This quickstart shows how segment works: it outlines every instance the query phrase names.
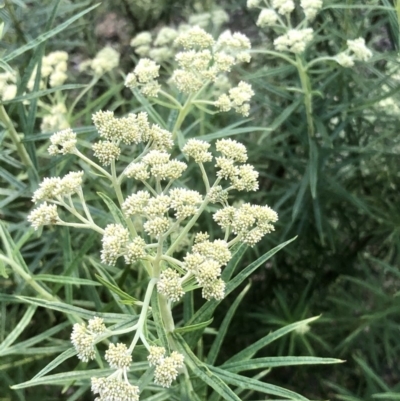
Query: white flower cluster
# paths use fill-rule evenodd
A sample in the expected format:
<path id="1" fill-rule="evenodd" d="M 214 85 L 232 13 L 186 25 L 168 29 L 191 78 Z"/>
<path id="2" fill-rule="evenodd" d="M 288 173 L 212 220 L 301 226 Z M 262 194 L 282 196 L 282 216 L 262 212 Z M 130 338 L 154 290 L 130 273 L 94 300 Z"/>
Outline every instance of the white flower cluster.
<path id="1" fill-rule="evenodd" d="M 247 160 L 247 152 L 245 147 L 240 143 L 231 139 L 222 139 L 217 141 L 216 148 L 223 156 L 216 157 L 217 176 L 226 179 L 230 180 L 232 187 L 233 188 L 239 191 L 256 191 L 258 188 L 258 172 L 254 170 L 254 167 L 248 164 L 243 164 L 237 165 L 237 163 L 245 163 Z"/>
<path id="2" fill-rule="evenodd" d="M 323 3 L 322 0 L 301 0 L 300 3 L 305 15 L 308 20 L 313 20 L 318 12 L 322 7 Z"/>
<path id="3" fill-rule="evenodd" d="M 225 230 L 230 230 L 239 237 L 241 241 L 253 247 L 257 243 L 268 233 L 275 230 L 273 224 L 279 219 L 277 213 L 268 206 L 251 205 L 247 203 L 237 208 L 232 206 L 228 206 L 216 212 L 213 217 L 216 222 Z"/>
<path id="4" fill-rule="evenodd" d="M 102 319 L 98 317 L 94 317 L 88 321 L 87 327 L 84 323 L 80 324 L 78 323 L 74 324 L 73 329 L 71 336 L 71 341 L 77 353 L 78 358 L 84 362 L 86 362 L 95 358 L 95 344 L 101 334 L 102 334 L 107 330 Z"/>
<path id="5" fill-rule="evenodd" d="M 179 373 L 179 369 L 183 368 L 184 364 L 184 356 L 174 350 L 169 357 L 165 356 L 166 352 L 165 348 L 161 347 L 154 346 L 150 346 L 149 352 L 148 359 L 150 366 L 155 366 L 154 377 L 154 382 L 164 387 L 169 388 L 174 380 L 176 379 Z"/>
<path id="6" fill-rule="evenodd" d="M 218 30 L 223 24 L 229 20 L 229 17 L 225 11 L 221 8 L 215 8 L 211 11 L 196 14 L 192 14 L 189 18 L 188 23 L 181 23 L 176 29 L 171 27 L 163 27 L 155 33 L 147 31 L 141 32 L 134 37 L 129 44 L 134 48 L 135 53 L 142 57 L 150 58 L 159 64 L 172 60 L 177 50 L 178 46 L 175 42 L 175 40 L 179 34 L 188 30 L 193 26 L 199 26 L 200 28 L 207 29 L 211 25 Z"/>
<path id="7" fill-rule="evenodd" d="M 221 94 L 215 103 L 213 104 L 223 112 L 228 111 L 234 108 L 236 112 L 246 117 L 249 115 L 250 107 L 249 101 L 253 97 L 254 93 L 250 84 L 241 81 L 238 86 L 230 89 L 228 94 Z"/>
<path id="8" fill-rule="evenodd" d="M 91 380 L 91 389 L 94 394 L 99 394 L 99 397 L 96 398 L 96 401 L 139 401 L 139 387 L 131 385 L 126 378 L 122 379 L 121 377 L 110 377 L 112 376 L 106 378 L 102 377 L 101 378 L 93 377 Z"/>
<path id="9" fill-rule="evenodd" d="M 92 60 L 86 60 L 81 63 L 79 67 L 80 71 L 88 71 L 94 75 L 99 77 L 110 71 L 115 68 L 118 67 L 120 59 L 120 54 L 116 50 L 109 46 L 106 46 L 98 52 Z"/>
<path id="10" fill-rule="evenodd" d="M 232 257 L 231 253 L 228 248 L 228 244 L 223 240 L 216 240 L 212 242 L 208 240 L 208 235 L 201 235 L 196 237 L 196 242 L 193 246 L 190 253 L 187 253 L 184 259 L 184 266 L 187 272 L 192 273 L 199 287 L 202 287 L 202 297 L 208 300 L 213 298 L 219 300 L 224 299 L 225 283 L 220 277 L 222 266 L 226 265 Z"/>
<path id="11" fill-rule="evenodd" d="M 17 78 L 15 73 L 7 72 L 3 72 L 5 73 L 0 73 L 0 100 L 4 101 L 11 100 L 16 96 L 17 92 L 17 88 L 16 81 L 17 83 Z"/>
<path id="12" fill-rule="evenodd" d="M 242 62 L 250 62 L 250 57 L 249 50 L 251 46 L 249 39 L 244 35 L 237 32 L 233 34 L 229 31 L 222 32 L 216 42 L 211 35 L 198 26 L 195 26 L 179 34 L 175 40 L 175 43 L 183 47 L 184 51 L 177 53 L 175 58 L 178 64 L 178 68 L 173 73 L 171 80 L 181 92 L 190 93 L 197 91 L 209 81 L 216 81 L 220 74 L 230 71 L 232 66 Z"/>
<path id="13" fill-rule="evenodd" d="M 249 101 L 254 94 L 250 85 L 242 82 L 236 87 L 229 90 L 230 86 L 225 74 L 235 65 L 251 60 L 250 54 L 251 44 L 248 37 L 238 32 L 233 33 L 227 30 L 220 34 L 217 41 L 200 26 L 196 25 L 177 31 L 171 28 L 162 28 L 153 44 L 162 46 L 150 50 L 152 37 L 150 32 L 142 32 L 133 39 L 131 44 L 142 57 L 147 57 L 140 60 L 134 71 L 127 75 L 125 85 L 130 88 L 138 88 L 144 95 L 156 97 L 161 88 L 157 81 L 160 65 L 156 64 L 171 58 L 173 52 L 177 65 L 169 82 L 175 85 L 179 91 L 188 94 L 198 91 L 211 82 L 216 88 L 216 94 L 224 87 L 224 91 L 214 105 L 221 111 L 228 111 L 232 109 L 246 117 L 249 113 Z M 220 82 L 224 82 L 223 86 L 218 86 Z M 184 51 L 177 51 L 180 46 Z M 225 94 L 228 89 L 230 94 Z"/>
<path id="14" fill-rule="evenodd" d="M 42 120 L 41 126 L 40 127 L 42 132 L 52 132 L 69 128 L 69 123 L 67 117 L 67 109 L 64 103 L 60 102 L 50 107 L 50 113 L 45 115 Z"/>
<path id="15" fill-rule="evenodd" d="M 336 62 L 344 67 L 350 67 L 354 66 L 354 61 L 368 61 L 372 56 L 371 50 L 366 47 L 364 38 L 358 38 L 353 40 L 347 40 L 348 49 L 338 54 L 335 58 Z"/>
<path id="16" fill-rule="evenodd" d="M 274 45 L 277 51 L 286 51 L 298 54 L 302 53 L 305 49 L 308 44 L 313 38 L 313 32 L 312 28 L 305 28 L 303 29 L 292 29 L 288 30 L 285 34 L 278 37 L 274 40 Z"/>
<path id="17" fill-rule="evenodd" d="M 47 80 L 51 88 L 62 85 L 66 81 L 67 77 L 66 70 L 67 72 L 68 53 L 64 51 L 55 51 L 42 58 L 41 73 L 41 78 L 40 89 L 45 89 Z M 34 84 L 36 77 L 36 68 L 32 74 L 29 81 L 27 86 L 29 90 L 33 90 Z"/>
<path id="18" fill-rule="evenodd" d="M 161 87 L 157 80 L 159 73 L 160 66 L 156 64 L 153 60 L 146 58 L 141 58 L 138 63 L 134 70 L 126 76 L 125 82 L 125 86 L 132 89 L 138 87 L 139 87 L 140 92 L 146 96 L 153 97 L 157 97 L 159 91 Z"/>
<path id="19" fill-rule="evenodd" d="M 106 166 L 119 158 L 121 152 L 120 143 L 127 145 L 148 142 L 148 147 L 162 151 L 171 148 L 173 144 L 171 133 L 155 124 L 150 125 L 147 113 L 142 112 L 138 114 L 130 113 L 127 117 L 118 118 L 114 117 L 114 113 L 110 111 L 99 111 L 93 115 L 93 122 L 101 137 L 107 140 L 96 142 L 92 147 L 94 151 L 94 155 L 98 158 L 101 164 Z M 180 168 L 174 163 L 175 169 L 170 164 L 171 170 L 177 174 L 175 170 Z"/>

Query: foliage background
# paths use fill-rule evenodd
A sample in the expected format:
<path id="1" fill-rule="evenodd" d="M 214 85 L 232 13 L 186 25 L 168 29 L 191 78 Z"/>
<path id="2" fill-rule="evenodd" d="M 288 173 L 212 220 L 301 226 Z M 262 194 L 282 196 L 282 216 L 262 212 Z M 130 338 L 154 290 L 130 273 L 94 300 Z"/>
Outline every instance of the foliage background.
<path id="1" fill-rule="evenodd" d="M 377 399 L 400 399 L 400 356 L 399 237 L 400 217 L 398 198 L 400 182 L 398 116 L 379 106 L 385 98 L 398 99 L 399 82 L 394 75 L 398 69 L 399 26 L 396 13 L 389 1 L 327 2 L 313 25 L 322 39 L 312 47 L 309 57 L 342 49 L 347 39 L 362 36 L 374 51 L 373 61 L 349 70 L 332 64 L 312 80 L 315 92 L 313 116 L 317 133 L 311 153 L 307 133 L 306 121 L 300 94 L 287 88 L 299 86 L 296 70 L 272 58 L 257 57 L 248 68 L 236 73 L 252 84 L 256 94 L 250 119 L 239 127 L 253 127 L 235 138 L 247 144 L 250 160 L 261 173 L 261 191 L 249 196 L 253 202 L 269 205 L 278 211 L 280 218 L 276 233 L 246 254 L 245 265 L 269 248 L 296 235 L 298 239 L 276 256 L 252 278 L 252 287 L 242 303 L 226 340 L 221 358 L 227 358 L 272 330 L 308 317 L 322 314 L 322 318 L 305 330 L 283 338 L 266 355 L 317 355 L 344 359 L 347 363 L 336 366 L 276 369 L 269 374 L 269 380 L 299 392 L 312 399 L 370 400 Z M 6 106 L 19 131 L 25 134 L 24 145 L 34 164 L 33 172 L 28 174 L 2 128 L 0 132 L 0 215 L 32 272 L 63 274 L 74 272 L 78 266 L 87 278 L 93 277 L 90 265 L 81 258 L 97 248 L 97 236 L 62 228 L 44 231 L 40 237 L 29 229 L 25 219 L 31 208 L 30 197 L 40 177 L 64 173 L 74 161 L 67 158 L 60 163 L 51 162 L 46 153 L 48 135 L 40 133 L 35 100 L 26 108 L 15 102 Z M 10 62 L 21 73 L 20 95 L 35 63 L 43 53 L 59 49 L 68 51 L 72 60 L 71 83 L 87 83 L 75 68 L 81 60 L 93 56 L 104 44 L 111 44 L 123 54 L 121 69 L 127 71 L 133 64 L 129 39 L 137 32 L 183 21 L 201 6 L 191 1 L 147 1 L 120 0 L 105 2 L 70 25 L 59 34 L 20 55 Z M 1 400 L 49 400 L 58 398 L 56 388 L 11 391 L 8 386 L 27 380 L 54 357 L 53 350 L 66 345 L 70 331 L 56 314 L 39 308 L 18 340 L 29 339 L 53 327 L 61 329 L 49 337 L 46 346 L 32 355 L 15 353 L 1 354 L 0 365 Z M 62 1 L 54 13 L 54 0 L 29 1 L 5 0 L 0 12 L 6 33 L 0 45 L 0 52 L 8 54 L 95 3 L 90 1 Z M 73 125 L 86 128 L 91 125 L 91 111 L 107 107 L 122 114 L 138 106 L 121 88 L 121 76 L 116 71 L 96 85 L 88 103 L 80 103 Z M 270 41 L 271 32 L 260 33 L 255 24 L 256 15 L 241 1 L 218 1 L 231 17 L 227 27 L 248 34 L 255 48 Z M 107 308 L 107 294 L 101 289 L 51 286 L 54 294 L 79 305 Z M 1 302 L 0 341 L 16 326 L 26 311 L 26 305 L 7 302 L 5 295 Z M 27 282 L 10 278 L 0 279 L 4 294 L 32 295 Z M 218 114 L 208 122 L 209 134 L 239 120 L 235 116 Z M 234 299 L 232 295 L 217 312 L 215 328 Z M 66 393 L 62 399 L 91 399 L 89 395 Z M 141 289 L 132 277 L 126 284 L 135 293 Z M 82 128 L 82 139 L 90 141 L 94 131 Z M 96 194 L 98 184 L 94 180 L 86 191 Z M 216 4 L 206 0 L 202 9 L 210 9 Z"/>

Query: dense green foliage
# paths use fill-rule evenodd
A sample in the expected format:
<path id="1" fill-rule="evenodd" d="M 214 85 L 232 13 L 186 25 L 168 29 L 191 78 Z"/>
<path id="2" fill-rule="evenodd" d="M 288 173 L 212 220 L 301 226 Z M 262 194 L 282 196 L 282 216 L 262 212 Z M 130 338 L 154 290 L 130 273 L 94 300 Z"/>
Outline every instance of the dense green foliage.
<path id="1" fill-rule="evenodd" d="M 400 272 L 398 266 L 400 246 L 400 212 L 398 207 L 400 138 L 398 132 L 400 75 L 398 54 L 400 40 L 398 14 L 389 1 L 327 1 L 311 25 L 318 36 L 305 51 L 303 63 L 323 56 L 332 57 L 345 49 L 347 39 L 364 38 L 374 57 L 347 69 L 328 59 L 308 70 L 308 93 L 297 66 L 264 50 L 271 49 L 276 33 L 270 28 L 260 29 L 257 25 L 257 10 L 247 8 L 245 1 L 202 2 L 160 1 L 151 2 L 127 0 L 105 1 L 97 8 L 92 1 L 29 1 L 5 0 L 0 16 L 4 22 L 0 53 L 0 69 L 18 71 L 17 96 L 3 103 L 10 120 L 0 117 L 0 254 L 7 258 L 0 259 L 0 382 L 2 390 L 0 400 L 60 400 L 60 386 L 9 389 L 32 378 L 51 361 L 70 348 L 69 338 L 78 308 L 66 313 L 65 305 L 103 313 L 132 313 L 131 296 L 141 300 L 145 289 L 143 274 L 119 268 L 105 269 L 99 262 L 100 237 L 95 233 L 64 227 L 45 228 L 39 236 L 30 226 L 26 217 L 32 209 L 31 196 L 44 176 L 62 176 L 72 169 L 83 168 L 74 157 L 50 158 L 47 149 L 51 133 L 40 128 L 45 111 L 39 102 L 55 101 L 62 95 L 71 112 L 68 118 L 84 148 L 89 148 L 96 135 L 91 118 L 93 111 L 108 109 L 120 116 L 152 107 L 123 87 L 123 77 L 139 60 L 129 43 L 138 32 L 186 23 L 191 15 L 213 10 L 217 2 L 231 17 L 222 27 L 208 26 L 215 35 L 227 28 L 248 35 L 254 51 L 252 62 L 232 71 L 233 80 L 250 82 L 255 93 L 249 117 L 244 119 L 233 112 L 208 114 L 198 108 L 182 128 L 182 144 L 187 136 L 211 141 L 228 135 L 246 145 L 250 161 L 260 173 L 260 191 L 245 193 L 242 200 L 270 206 L 280 214 L 275 232 L 244 254 L 239 270 L 258 260 L 261 268 L 219 304 L 214 319 L 197 347 L 198 354 L 208 355 L 207 364 L 218 366 L 212 372 L 236 389 L 235 356 L 269 333 L 284 330 L 267 348 L 257 348 L 258 369 L 247 372 L 250 377 L 294 391 L 310 399 L 367 400 L 400 398 L 400 339 Z M 68 81 L 54 93 L 40 88 L 39 73 L 32 91 L 27 91 L 28 81 L 45 54 L 61 49 L 69 53 Z M 78 70 L 79 63 L 92 57 L 107 44 L 121 52 L 120 66 L 96 80 Z M 66 380 L 62 400 L 93 400 L 84 363 L 70 358 L 52 372 L 76 371 L 82 387 L 74 387 Z M 98 178 L 85 182 L 85 193 L 93 214 L 104 227 L 108 218 L 103 199 L 96 194 L 106 190 Z M 295 356 L 339 358 L 347 363 L 323 366 L 296 366 Z M 37 285 L 63 306 L 43 309 L 43 297 Z M 261 255 L 296 236 L 298 237 L 268 261 Z M 243 399 L 267 399 L 255 384 Z M 210 220 L 204 219 L 200 227 L 214 238 L 219 236 Z M 171 122 L 177 117 L 155 105 L 163 120 Z M 265 360 L 269 357 L 282 357 L 280 368 Z M 206 368 L 195 375 L 208 383 Z M 321 315 L 313 324 L 295 322 Z M 166 63 L 160 75 L 166 77 L 172 64 Z M 187 309 L 177 311 L 187 323 Z M 194 183 L 201 180 L 193 170 Z M 296 12 L 292 23 L 302 17 Z M 219 400 L 215 393 L 209 400 Z M 125 292 L 114 292 L 117 286 Z M 202 302 L 195 297 L 196 307 Z"/>

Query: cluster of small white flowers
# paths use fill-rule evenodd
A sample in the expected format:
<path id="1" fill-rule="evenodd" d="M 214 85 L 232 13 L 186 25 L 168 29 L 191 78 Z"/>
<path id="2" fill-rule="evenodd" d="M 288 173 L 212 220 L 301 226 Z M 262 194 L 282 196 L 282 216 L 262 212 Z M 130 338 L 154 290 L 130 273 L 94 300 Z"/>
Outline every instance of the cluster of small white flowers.
<path id="1" fill-rule="evenodd" d="M 163 356 L 161 356 L 161 352 L 157 349 L 162 347 L 150 347 L 150 354 L 148 359 L 151 364 L 155 366 L 154 377 L 154 382 L 164 387 L 169 388 L 174 380 L 176 379 L 179 373 L 179 369 L 183 368 L 184 364 L 184 356 L 174 350 L 169 357 L 165 357 L 165 349 L 162 348 L 163 352 Z"/>
<path id="2" fill-rule="evenodd" d="M 50 137 L 51 144 L 48 149 L 49 154 L 54 156 L 58 154 L 62 154 L 64 155 L 69 153 L 73 153 L 76 149 L 76 141 L 77 143 L 76 134 L 69 128 L 55 133 Z"/>
<path id="3" fill-rule="evenodd" d="M 176 44 L 183 46 L 184 51 L 178 53 L 175 58 L 178 64 L 179 68 L 174 71 L 171 80 L 181 92 L 190 93 L 198 90 L 209 81 L 215 81 L 223 73 L 230 71 L 231 67 L 237 63 L 250 61 L 250 56 L 248 51 L 251 47 L 249 39 L 244 35 L 238 32 L 233 34 L 229 31 L 223 32 L 216 41 L 208 33 L 198 26 L 195 26 L 185 31 L 181 32 L 175 40 Z"/>
<path id="4" fill-rule="evenodd" d="M 125 117 L 117 118 L 112 111 L 99 111 L 94 113 L 92 117 L 93 122 L 100 136 L 110 141 L 120 141 L 127 145 L 133 144 L 137 144 L 147 139 L 149 127 L 147 123 L 148 130 L 141 131 L 142 129 L 147 127 L 143 127 L 143 123 L 140 121 L 147 121 L 147 114 L 142 115 L 140 120 L 138 115 L 131 113 Z"/>
<path id="5" fill-rule="evenodd" d="M 258 172 L 254 170 L 253 166 L 246 164 L 237 166 L 236 163 L 245 163 L 247 160 L 247 154 L 246 149 L 243 144 L 231 139 L 223 139 L 216 142 L 216 149 L 223 155 L 216 158 L 217 176 L 231 181 L 232 187 L 240 191 L 256 191 L 258 188 Z"/>
<path id="6" fill-rule="evenodd" d="M 139 387 L 131 385 L 126 379 L 122 381 L 119 377 L 115 377 L 101 378 L 93 377 L 91 380 L 91 389 L 94 394 L 99 394 L 99 397 L 96 398 L 96 401 L 139 401 Z"/>
<path id="7" fill-rule="evenodd" d="M 121 150 L 118 145 L 112 142 L 108 141 L 100 141 L 93 144 L 92 147 L 94 156 L 98 159 L 101 164 L 105 166 L 109 165 L 120 157 Z"/>
<path id="8" fill-rule="evenodd" d="M 354 66 L 354 61 L 362 61 L 367 62 L 372 56 L 371 50 L 366 47 L 364 38 L 358 38 L 353 40 L 347 40 L 348 49 L 336 55 L 335 59 L 337 63 L 344 67 L 348 68 Z"/>
<path id="9" fill-rule="evenodd" d="M 295 6 L 294 2 L 291 0 L 272 0 L 272 6 L 277 10 L 279 14 L 285 15 L 289 14 L 294 10 Z"/>
<path id="10" fill-rule="evenodd" d="M 212 161 L 213 155 L 208 151 L 210 144 L 204 141 L 199 140 L 195 139 L 189 139 L 185 145 L 182 150 L 187 156 L 194 158 L 196 163 L 203 163 Z"/>
<path id="11" fill-rule="evenodd" d="M 52 225 L 57 224 L 61 221 L 58 215 L 57 209 L 57 205 L 50 205 L 45 202 L 35 209 L 28 215 L 27 219 L 31 224 L 36 231 L 40 227 L 44 225 Z"/>
<path id="12" fill-rule="evenodd" d="M 221 274 L 221 267 L 227 264 L 231 257 L 232 256 L 229 250 L 226 241 L 218 240 L 212 242 L 208 240 L 208 235 L 201 234 L 196 236 L 195 243 L 192 248 L 190 253 L 185 256 L 184 261 L 185 269 L 189 272 L 193 274 L 199 286 L 202 287 L 202 294 L 205 299 L 209 300 L 213 298 L 220 300 L 224 298 L 225 283 L 219 278 Z"/>
<path id="13" fill-rule="evenodd" d="M 0 100 L 5 101 L 13 99 L 16 96 L 17 92 L 17 88 L 16 81 L 17 83 L 17 78 L 15 73 L 7 72 L 3 72 L 5 73 L 0 73 Z"/>
<path id="14" fill-rule="evenodd" d="M 42 122 L 40 127 L 42 132 L 53 132 L 59 130 L 63 130 L 69 128 L 69 125 L 67 117 L 67 109 L 64 103 L 58 103 L 50 108 L 50 113 L 45 115 L 42 119 Z"/>
<path id="15" fill-rule="evenodd" d="M 56 51 L 50 53 L 46 56 L 42 58 L 41 71 L 41 79 L 40 88 L 43 89 L 46 87 L 46 78 L 51 88 L 62 85 L 68 78 L 66 73 L 67 69 L 68 53 L 64 51 Z M 35 68 L 27 85 L 29 90 L 33 90 L 36 77 L 36 70 Z"/>
<path id="16" fill-rule="evenodd" d="M 251 48 L 251 42 L 247 36 L 239 32 L 232 33 L 230 30 L 226 30 L 221 34 L 217 40 L 214 51 L 217 51 L 227 53 L 235 58 L 235 64 L 243 62 L 250 62 L 251 58 L 249 51 Z"/>
<path id="17" fill-rule="evenodd" d="M 81 63 L 79 67 L 80 71 L 84 71 L 88 70 L 96 76 L 100 76 L 110 71 L 115 68 L 119 65 L 120 58 L 120 54 L 116 50 L 109 46 L 106 46 L 96 54 L 92 60 L 87 60 Z"/>
<path id="18" fill-rule="evenodd" d="M 74 324 L 73 329 L 71 336 L 71 341 L 77 353 L 77 357 L 84 362 L 86 362 L 95 358 L 95 348 L 94 348 L 96 341 L 102 333 L 104 333 L 106 329 L 102 318 L 94 317 L 88 321 L 88 325 L 84 324 L 85 323 L 80 324 L 78 323 Z"/>
<path id="19" fill-rule="evenodd" d="M 277 14 L 274 10 L 270 9 L 263 8 L 260 13 L 256 23 L 259 27 L 263 28 L 275 25 L 278 19 L 278 15 Z"/>
<path id="20" fill-rule="evenodd" d="M 249 115 L 250 107 L 249 101 L 253 97 L 254 93 L 250 84 L 241 81 L 238 86 L 233 88 L 229 90 L 229 95 L 225 94 L 220 95 L 218 99 L 214 103 L 215 106 L 221 110 L 219 111 L 225 112 L 231 110 L 231 108 L 234 108 L 236 112 L 246 117 Z"/>
<path id="21" fill-rule="evenodd" d="M 253 246 L 263 238 L 268 233 L 274 231 L 274 227 L 272 223 L 275 223 L 278 219 L 277 213 L 267 206 L 252 205 L 247 203 L 237 208 L 230 206 L 226 207 L 216 212 L 213 217 L 216 222 L 224 229 L 230 229 L 233 233 L 238 235 L 241 241 L 251 246 Z"/>
<path id="22" fill-rule="evenodd" d="M 170 207 L 175 210 L 175 217 L 180 220 L 187 218 L 195 214 L 198 209 L 197 205 L 201 204 L 203 200 L 202 196 L 199 192 L 182 188 L 176 188 L 169 191 L 170 201 Z"/>
<path id="23" fill-rule="evenodd" d="M 152 150 L 145 156 L 143 158 L 141 162 L 131 163 L 124 172 L 127 177 L 136 179 L 142 181 L 148 180 L 151 176 L 158 180 L 168 180 L 172 181 L 178 179 L 186 169 L 187 165 L 183 162 L 176 160 L 170 160 L 170 154 L 166 152 L 157 150 Z"/>
<path id="24" fill-rule="evenodd" d="M 126 264 L 130 264 L 135 262 L 138 260 L 143 259 L 146 257 L 146 253 L 145 248 L 146 244 L 144 240 L 140 237 L 135 237 L 133 241 L 127 244 L 124 256 L 125 262 Z"/>
<path id="25" fill-rule="evenodd" d="M 323 2 L 322 0 L 300 0 L 300 4 L 303 9 L 305 15 L 308 20 L 313 20 L 320 9 L 322 8 Z"/>
<path id="26" fill-rule="evenodd" d="M 117 258 L 122 255 L 125 247 L 129 240 L 129 231 L 120 224 L 110 224 L 106 226 L 102 241 L 101 262 L 110 265 L 115 265 Z"/>
<path id="27" fill-rule="evenodd" d="M 132 89 L 138 87 L 139 87 L 140 92 L 146 96 L 157 97 L 159 91 L 161 87 L 156 79 L 159 77 L 159 72 L 160 66 L 154 61 L 150 59 L 146 58 L 139 59 L 139 61 L 134 70 L 126 76 L 125 82 L 125 86 Z"/>
<path id="28" fill-rule="evenodd" d="M 313 32 L 312 28 L 305 28 L 303 29 L 291 29 L 287 31 L 287 33 L 278 37 L 274 41 L 274 45 L 277 51 L 286 51 L 298 54 L 302 53 L 305 49 L 308 44 L 313 38 Z"/>
<path id="29" fill-rule="evenodd" d="M 105 354 L 105 359 L 109 364 L 111 368 L 118 369 L 127 369 L 130 367 L 132 360 L 131 354 L 127 348 L 125 344 L 121 343 L 114 344 L 110 343 L 109 347 Z"/>
<path id="30" fill-rule="evenodd" d="M 147 358 L 148 361 L 150 366 L 155 366 L 158 364 L 160 364 L 166 353 L 166 351 L 164 347 L 152 346 L 150 346 L 149 350 L 149 354 Z"/>
<path id="31" fill-rule="evenodd" d="M 32 200 L 35 203 L 41 200 L 52 200 L 63 196 L 70 195 L 77 192 L 81 188 L 82 182 L 83 170 L 79 172 L 71 172 L 66 175 L 62 178 L 58 177 L 45 178 L 34 193 Z"/>
<path id="32" fill-rule="evenodd" d="M 181 282 L 181 278 L 179 274 L 174 270 L 170 268 L 165 269 L 160 275 L 159 281 L 157 283 L 157 291 L 173 302 L 179 301 L 184 294 Z"/>

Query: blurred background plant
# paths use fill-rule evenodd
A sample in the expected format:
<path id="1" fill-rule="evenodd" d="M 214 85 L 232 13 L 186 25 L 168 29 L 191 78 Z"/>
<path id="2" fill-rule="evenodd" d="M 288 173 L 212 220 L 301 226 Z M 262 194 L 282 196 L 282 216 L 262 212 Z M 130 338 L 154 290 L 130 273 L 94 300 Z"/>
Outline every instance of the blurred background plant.
<path id="1" fill-rule="evenodd" d="M 73 123 L 81 140 L 90 143 L 94 134 L 90 116 L 93 111 L 106 107 L 121 115 L 138 107 L 138 101 L 118 85 L 140 57 L 130 43 L 139 33 L 151 32 L 153 42 L 163 27 L 177 28 L 187 23 L 205 24 L 216 34 L 228 29 L 245 33 L 259 53 L 254 53 L 252 62 L 232 72 L 233 81 L 243 79 L 251 84 L 256 95 L 252 101 L 250 118 L 243 124 L 233 112 L 215 115 L 204 113 L 200 139 L 209 140 L 223 136 L 227 125 L 248 148 L 249 156 L 261 176 L 261 191 L 246 197 L 254 203 L 266 203 L 278 211 L 280 218 L 276 233 L 245 254 L 247 263 L 269 248 L 297 234 L 297 240 L 274 257 L 252 280 L 252 290 L 238 307 L 237 319 L 232 322 L 232 334 L 221 351 L 221 362 L 272 330 L 308 317 L 323 314 L 317 322 L 278 340 L 265 356 L 302 355 L 336 356 L 346 360 L 344 365 L 296 370 L 288 366 L 268 373 L 276 384 L 292 388 L 312 399 L 373 400 L 380 399 L 399 399 L 400 372 L 396 363 L 400 358 L 399 274 L 400 214 L 397 202 L 400 184 L 398 119 L 399 115 L 399 34 L 398 15 L 389 0 L 356 2 L 324 1 L 322 8 L 310 24 L 316 34 L 303 54 L 310 61 L 320 56 L 333 57 L 347 48 L 346 40 L 362 37 L 373 54 L 371 59 L 347 69 L 328 59 L 310 78 L 314 135 L 311 143 L 304 94 L 298 68 L 262 50 L 273 50 L 273 28 L 257 24 L 260 12 L 247 6 L 247 1 L 198 2 L 164 1 L 150 2 L 125 0 L 104 2 L 89 12 L 94 2 L 5 0 L 0 15 L 4 23 L 2 40 L 0 44 L 1 67 L 10 74 L 6 85 L 16 85 L 15 98 L 4 101 L 4 107 L 18 133 L 12 142 L 3 118 L 0 133 L 0 214 L 31 272 L 73 276 L 82 256 L 99 248 L 98 238 L 63 228 L 56 232 L 46 231 L 39 238 L 28 227 L 26 216 L 31 208 L 30 198 L 38 183 L 38 177 L 64 175 L 74 162 L 70 159 L 51 161 L 45 153 L 51 132 L 42 134 L 40 102 L 51 102 L 58 92 L 40 93 L 41 75 L 36 74 L 34 92 L 27 91 L 29 80 L 46 55 L 59 49 L 68 52 L 68 90 L 61 89 L 68 110 L 83 90 L 85 95 L 76 103 Z M 70 333 L 55 313 L 42 310 L 20 335 L 19 340 L 46 339 L 45 345 L 28 355 L 25 348 L 1 357 L 0 380 L 6 390 L 1 399 L 46 399 L 32 390 L 7 391 L 10 385 L 27 380 L 55 356 L 52 352 L 60 349 L 60 332 L 67 338 Z M 1 342 L 24 315 L 28 321 L 34 310 L 10 301 L 6 294 L 35 295 L 35 286 L 11 275 L 8 267 L 0 263 L 0 270 L 3 274 L 0 337 Z M 109 294 L 105 288 L 53 284 L 51 290 L 76 306 L 105 308 Z M 94 75 L 79 72 L 79 66 L 108 45 L 121 55 L 120 64 L 87 89 Z M 294 27 L 304 18 L 301 9 L 297 5 L 289 20 Z M 212 17 L 219 8 L 230 17 L 216 22 Z M 131 282 L 133 296 L 140 294 L 142 285 Z M 94 196 L 91 205 L 93 213 L 102 214 Z M 216 328 L 227 311 L 220 308 L 216 317 Z M 94 194 L 100 189 L 94 179 L 87 191 Z M 43 319 L 53 329 L 43 337 Z M 65 399 L 79 399 L 80 393 L 65 394 Z M 83 264 L 84 277 L 90 278 L 89 266 Z M 161 68 L 169 70 L 172 61 L 165 60 Z"/>

